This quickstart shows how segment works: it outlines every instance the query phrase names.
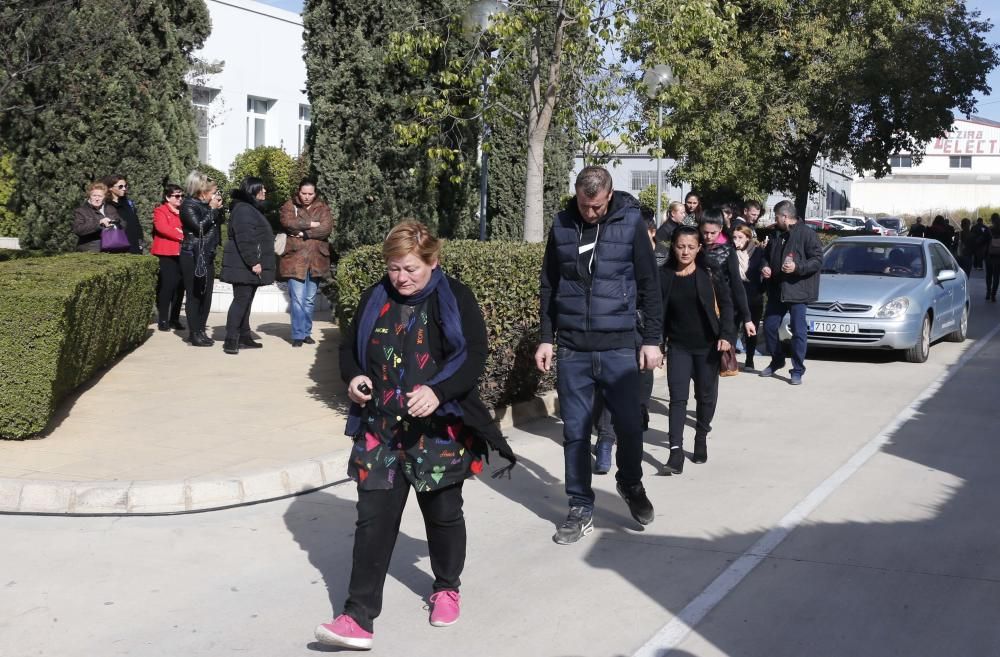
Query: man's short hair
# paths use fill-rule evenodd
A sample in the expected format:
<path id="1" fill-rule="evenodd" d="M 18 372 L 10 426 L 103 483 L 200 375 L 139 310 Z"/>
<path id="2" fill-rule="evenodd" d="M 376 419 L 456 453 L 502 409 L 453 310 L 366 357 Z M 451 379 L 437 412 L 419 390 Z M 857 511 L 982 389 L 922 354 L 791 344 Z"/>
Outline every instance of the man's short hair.
<path id="1" fill-rule="evenodd" d="M 744 209 L 756 208 L 760 213 L 764 210 L 761 203 L 755 200 L 751 200 L 744 201 Z"/>
<path id="2" fill-rule="evenodd" d="M 724 227 L 724 217 L 722 211 L 718 208 L 714 207 L 705 211 L 698 220 L 698 226 L 700 227 L 706 224 L 718 225 L 720 227 Z"/>
<path id="3" fill-rule="evenodd" d="M 597 166 L 587 166 L 578 174 L 575 184 L 575 188 L 578 194 L 580 193 L 589 198 L 595 197 L 602 192 L 610 192 L 613 188 L 613 181 L 611 175 L 605 168 Z"/>
<path id="4" fill-rule="evenodd" d="M 789 200 L 783 200 L 776 204 L 774 207 L 773 213 L 776 218 L 779 215 L 794 219 L 797 219 L 797 214 L 794 203 Z"/>

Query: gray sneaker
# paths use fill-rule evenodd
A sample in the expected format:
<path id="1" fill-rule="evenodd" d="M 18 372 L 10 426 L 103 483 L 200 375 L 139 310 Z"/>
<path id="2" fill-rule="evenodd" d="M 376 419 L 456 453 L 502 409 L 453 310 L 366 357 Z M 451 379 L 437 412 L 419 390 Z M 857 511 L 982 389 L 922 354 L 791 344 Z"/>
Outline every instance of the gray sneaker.
<path id="1" fill-rule="evenodd" d="M 558 528 L 553 537 L 554 542 L 561 545 L 568 545 L 576 542 L 593 531 L 592 510 L 586 508 L 581 506 L 572 506 L 566 519 Z"/>

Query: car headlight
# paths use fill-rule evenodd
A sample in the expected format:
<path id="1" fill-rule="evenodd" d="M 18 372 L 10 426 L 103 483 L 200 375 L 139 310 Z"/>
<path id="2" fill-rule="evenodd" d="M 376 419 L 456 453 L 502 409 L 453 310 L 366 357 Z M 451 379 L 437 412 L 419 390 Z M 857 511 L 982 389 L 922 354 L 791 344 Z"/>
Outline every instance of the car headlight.
<path id="1" fill-rule="evenodd" d="M 906 297 L 900 297 L 890 301 L 881 307 L 876 314 L 876 317 L 881 318 L 895 319 L 905 314 L 910 304 L 910 300 Z"/>

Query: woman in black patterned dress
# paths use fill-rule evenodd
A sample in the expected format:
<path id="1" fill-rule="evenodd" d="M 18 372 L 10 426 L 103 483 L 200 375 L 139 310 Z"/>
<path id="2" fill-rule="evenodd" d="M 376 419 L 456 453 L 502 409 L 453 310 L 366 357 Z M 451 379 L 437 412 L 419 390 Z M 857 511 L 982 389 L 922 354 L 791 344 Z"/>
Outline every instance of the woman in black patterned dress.
<path id="1" fill-rule="evenodd" d="M 414 489 L 425 522 L 431 566 L 435 578 L 430 601 L 432 626 L 448 626 L 459 620 L 459 587 L 466 554 L 466 534 L 463 511 L 462 485 L 465 479 L 482 471 L 488 447 L 492 447 L 514 464 L 514 456 L 478 396 L 477 387 L 487 356 L 487 335 L 482 313 L 470 289 L 444 274 L 438 266 L 440 243 L 422 223 L 408 221 L 395 226 L 382 245 L 388 274 L 363 294 L 356 313 L 340 344 L 341 374 L 353 402 L 346 432 L 356 440 L 349 462 L 349 474 L 358 484 L 357 522 L 351 578 L 344 613 L 316 628 L 316 638 L 326 644 L 358 649 L 370 649 L 373 639 L 373 622 L 381 610 L 383 585 L 410 488 Z"/>

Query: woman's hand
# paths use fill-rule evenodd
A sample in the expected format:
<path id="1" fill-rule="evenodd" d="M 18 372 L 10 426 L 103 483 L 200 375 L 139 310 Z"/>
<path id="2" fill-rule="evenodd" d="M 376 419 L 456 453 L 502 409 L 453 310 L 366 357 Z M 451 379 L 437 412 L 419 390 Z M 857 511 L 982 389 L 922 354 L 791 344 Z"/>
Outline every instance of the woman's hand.
<path id="1" fill-rule="evenodd" d="M 353 378 L 348 385 L 348 394 L 350 399 L 354 402 L 362 405 L 372 399 L 372 382 L 370 378 L 364 375 L 360 375 Z M 369 391 L 367 394 L 363 392 L 358 387 L 362 385 L 366 386 Z"/>
<path id="2" fill-rule="evenodd" d="M 111 219 L 107 218 L 102 218 L 99 222 L 102 227 L 106 228 L 110 227 L 112 223 Z"/>
<path id="3" fill-rule="evenodd" d="M 430 386 L 417 385 L 412 392 L 406 393 L 408 400 L 408 414 L 413 417 L 421 418 L 429 416 L 435 412 L 439 406 L 440 402 L 433 391 Z"/>
<path id="4" fill-rule="evenodd" d="M 259 263 L 251 267 L 251 271 L 259 277 L 261 275 L 262 269 L 262 265 Z"/>
<path id="5" fill-rule="evenodd" d="M 223 200 L 221 194 L 218 193 L 214 194 L 209 202 L 209 207 L 212 209 L 220 209 L 223 205 Z"/>
<path id="6" fill-rule="evenodd" d="M 317 228 L 320 226 L 320 222 L 316 221 L 312 221 L 309 227 L 312 228 Z"/>
<path id="7" fill-rule="evenodd" d="M 717 343 L 717 350 L 721 352 L 730 351 L 731 347 L 730 343 L 724 339 L 720 339 Z"/>
<path id="8" fill-rule="evenodd" d="M 756 326 L 755 322 L 749 321 L 744 324 L 744 328 L 748 336 L 756 336 L 757 334 Z"/>

